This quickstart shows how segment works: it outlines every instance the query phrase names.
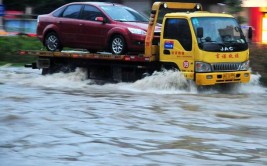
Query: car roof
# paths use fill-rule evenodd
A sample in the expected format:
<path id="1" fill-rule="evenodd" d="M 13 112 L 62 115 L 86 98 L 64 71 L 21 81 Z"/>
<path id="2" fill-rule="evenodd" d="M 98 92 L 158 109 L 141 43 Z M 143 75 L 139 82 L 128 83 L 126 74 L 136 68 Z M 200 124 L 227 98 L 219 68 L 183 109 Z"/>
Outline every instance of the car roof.
<path id="1" fill-rule="evenodd" d="M 73 2 L 66 5 L 73 4 L 88 4 L 96 6 L 122 6 L 124 5 L 109 2 Z"/>

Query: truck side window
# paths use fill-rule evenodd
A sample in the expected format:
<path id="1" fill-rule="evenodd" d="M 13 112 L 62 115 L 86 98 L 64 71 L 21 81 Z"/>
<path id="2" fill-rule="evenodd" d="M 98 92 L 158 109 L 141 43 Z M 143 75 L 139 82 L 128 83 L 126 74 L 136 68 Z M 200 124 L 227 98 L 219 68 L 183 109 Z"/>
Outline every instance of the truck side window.
<path id="1" fill-rule="evenodd" d="M 192 49 L 192 37 L 189 25 L 187 20 L 186 19 L 174 18 L 168 18 L 165 23 L 164 32 L 164 39 L 175 39 L 179 41 L 183 48 L 187 51 L 191 51 Z"/>

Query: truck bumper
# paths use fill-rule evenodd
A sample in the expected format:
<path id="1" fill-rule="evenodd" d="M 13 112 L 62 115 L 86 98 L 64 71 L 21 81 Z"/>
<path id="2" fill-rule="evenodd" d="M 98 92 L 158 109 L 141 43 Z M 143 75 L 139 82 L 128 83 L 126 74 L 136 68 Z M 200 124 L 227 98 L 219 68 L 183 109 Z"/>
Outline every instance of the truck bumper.
<path id="1" fill-rule="evenodd" d="M 195 78 L 196 85 L 212 85 L 224 83 L 246 83 L 250 81 L 250 71 L 239 71 L 237 72 L 226 72 L 208 73 L 196 73 Z"/>

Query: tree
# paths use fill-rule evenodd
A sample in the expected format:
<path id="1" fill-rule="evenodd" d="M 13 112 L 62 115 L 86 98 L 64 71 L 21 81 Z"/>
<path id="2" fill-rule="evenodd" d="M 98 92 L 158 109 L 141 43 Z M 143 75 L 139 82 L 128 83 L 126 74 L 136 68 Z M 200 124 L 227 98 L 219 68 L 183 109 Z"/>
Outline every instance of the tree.
<path id="1" fill-rule="evenodd" d="M 237 21 L 241 24 L 245 22 L 245 18 L 239 15 L 239 13 L 243 10 L 242 5 L 242 0 L 225 0 L 225 4 L 226 4 L 228 8 L 228 12 L 234 16 L 236 17 Z"/>
<path id="2" fill-rule="evenodd" d="M 33 7 L 33 10 L 34 14 L 44 14 L 49 13 L 59 7 L 65 4 L 72 2 L 87 1 L 85 0 L 18 0 L 3 0 L 3 2 L 5 5 L 7 10 L 17 10 L 24 11 L 26 7 Z M 121 0 L 89 0 L 91 1 L 95 1 L 112 2 L 121 2 Z"/>
<path id="3" fill-rule="evenodd" d="M 51 11 L 60 6 L 64 4 L 65 2 L 65 0 L 29 0 L 22 0 L 18 1 L 14 0 L 4 0 L 3 2 L 8 10 L 17 10 L 24 11 L 26 7 L 33 7 L 35 15 L 36 14 L 42 14 L 51 12 Z"/>
<path id="4" fill-rule="evenodd" d="M 65 0 L 49 0 L 43 1 L 41 0 L 41 2 L 37 4 L 36 4 L 32 7 L 34 7 L 34 12 L 37 14 L 44 14 L 52 12 L 52 11 L 61 6 L 65 4 L 66 4 Z"/>

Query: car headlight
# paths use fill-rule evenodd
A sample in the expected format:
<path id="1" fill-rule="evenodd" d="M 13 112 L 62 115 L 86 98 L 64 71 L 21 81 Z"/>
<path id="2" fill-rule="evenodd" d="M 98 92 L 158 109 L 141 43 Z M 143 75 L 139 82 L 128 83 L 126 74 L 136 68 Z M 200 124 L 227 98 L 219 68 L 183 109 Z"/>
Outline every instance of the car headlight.
<path id="1" fill-rule="evenodd" d="M 249 70 L 249 61 L 246 61 L 242 63 L 241 64 L 239 68 L 239 70 Z"/>
<path id="2" fill-rule="evenodd" d="M 128 28 L 129 31 L 133 34 L 146 35 L 146 31 L 140 29 L 132 28 Z"/>
<path id="3" fill-rule="evenodd" d="M 201 62 L 196 62 L 195 65 L 195 71 L 198 72 L 211 72 L 211 65 L 207 63 Z"/>

